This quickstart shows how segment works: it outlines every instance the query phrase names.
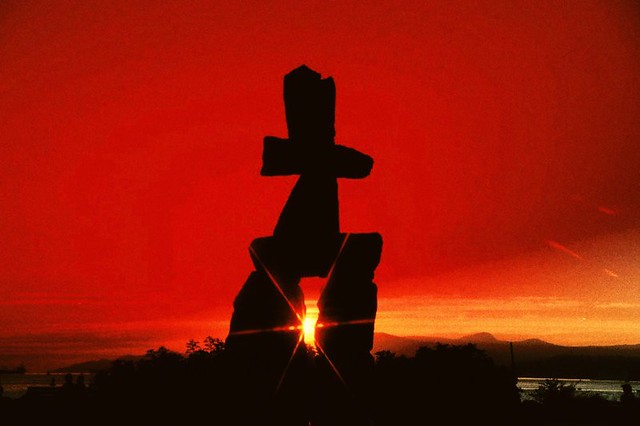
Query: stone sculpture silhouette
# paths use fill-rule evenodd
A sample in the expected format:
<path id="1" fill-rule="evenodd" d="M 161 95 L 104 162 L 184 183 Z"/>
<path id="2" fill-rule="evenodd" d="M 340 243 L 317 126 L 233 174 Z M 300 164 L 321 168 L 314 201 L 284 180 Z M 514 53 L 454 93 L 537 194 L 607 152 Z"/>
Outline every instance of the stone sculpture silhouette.
<path id="1" fill-rule="evenodd" d="M 236 367 L 234 384 L 237 398 L 242 398 L 247 409 L 238 414 L 238 424 L 318 425 L 369 424 L 366 413 L 368 381 L 373 367 L 371 352 L 377 301 L 377 288 L 372 279 L 381 255 L 382 241 L 380 234 L 349 234 L 340 232 L 337 178 L 365 178 L 374 164 L 370 156 L 334 143 L 335 86 L 332 78 L 322 79 L 319 74 L 303 65 L 284 76 L 284 94 L 288 139 L 265 136 L 261 175 L 266 176 L 300 175 L 281 214 L 272 236 L 255 239 L 250 246 L 250 254 L 255 267 L 234 301 L 234 311 L 226 344 Z M 302 338 L 302 323 L 305 313 L 304 297 L 299 286 L 302 277 L 326 277 L 327 281 L 318 301 L 319 313 L 315 339 L 319 357 L 309 358 Z"/>

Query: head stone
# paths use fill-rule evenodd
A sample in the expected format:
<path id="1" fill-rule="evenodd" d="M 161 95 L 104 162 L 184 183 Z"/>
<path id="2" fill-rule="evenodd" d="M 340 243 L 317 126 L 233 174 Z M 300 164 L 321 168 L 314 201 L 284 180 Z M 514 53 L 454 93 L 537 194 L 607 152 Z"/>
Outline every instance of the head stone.
<path id="1" fill-rule="evenodd" d="M 335 119 L 335 85 L 332 78 L 322 79 L 320 74 L 303 65 L 286 75 L 284 81 L 284 96 L 289 139 L 296 143 L 303 143 L 319 147 L 333 145 L 335 133 L 334 123 Z"/>

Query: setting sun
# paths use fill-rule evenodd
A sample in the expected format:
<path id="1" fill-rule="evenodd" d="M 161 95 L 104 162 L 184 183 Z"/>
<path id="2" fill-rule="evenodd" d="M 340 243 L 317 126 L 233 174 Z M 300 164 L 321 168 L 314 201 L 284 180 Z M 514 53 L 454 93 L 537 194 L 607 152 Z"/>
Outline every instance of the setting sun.
<path id="1" fill-rule="evenodd" d="M 304 342 L 308 345 L 315 346 L 315 329 L 318 317 L 318 311 L 317 307 L 313 306 L 312 308 L 308 309 L 305 316 L 303 320 L 303 328 Z"/>

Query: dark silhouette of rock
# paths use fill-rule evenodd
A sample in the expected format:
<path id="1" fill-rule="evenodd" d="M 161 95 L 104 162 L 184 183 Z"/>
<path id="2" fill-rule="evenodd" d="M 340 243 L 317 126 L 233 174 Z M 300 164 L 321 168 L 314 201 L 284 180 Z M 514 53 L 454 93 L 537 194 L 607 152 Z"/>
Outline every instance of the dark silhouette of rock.
<path id="1" fill-rule="evenodd" d="M 235 376 L 232 386 L 247 407 L 260 407 L 238 413 L 239 424 L 316 425 L 368 424 L 367 395 L 373 366 L 372 349 L 374 323 L 377 305 L 377 288 L 372 279 L 380 258 L 383 240 L 379 234 L 348 234 L 340 232 L 337 178 L 363 178 L 369 175 L 373 164 L 371 157 L 350 148 L 334 144 L 335 86 L 332 78 L 322 79 L 319 74 L 303 65 L 284 76 L 284 93 L 288 139 L 266 136 L 264 142 L 262 176 L 300 175 L 283 209 L 272 236 L 255 239 L 250 246 L 250 254 L 255 267 L 234 301 L 234 310 L 226 343 Z M 299 285 L 301 278 L 314 276 L 328 278 L 318 305 L 320 311 L 316 333 L 317 359 L 310 359 L 302 339 L 302 323 L 305 313 L 304 297 Z M 312 403 L 307 402 L 310 388 L 316 393 Z"/>

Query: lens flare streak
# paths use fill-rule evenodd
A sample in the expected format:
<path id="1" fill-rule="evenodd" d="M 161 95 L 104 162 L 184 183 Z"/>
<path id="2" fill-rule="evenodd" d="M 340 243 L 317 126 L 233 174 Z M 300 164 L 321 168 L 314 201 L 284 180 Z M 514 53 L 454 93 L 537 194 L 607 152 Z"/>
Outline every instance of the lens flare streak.
<path id="1" fill-rule="evenodd" d="M 357 400 L 355 396 L 351 390 L 336 366 L 331 360 L 324 350 L 320 344 L 316 342 L 316 347 L 321 355 L 322 355 L 338 378 L 344 387 L 347 393 L 353 402 L 357 405 Z M 373 425 L 374 423 L 373 421 L 362 407 L 359 407 L 363 415 L 366 419 L 369 425 Z"/>
<path id="2" fill-rule="evenodd" d="M 297 311 L 294 306 L 286 295 L 277 281 L 260 258 L 251 245 L 250 250 L 262 267 L 271 281 L 282 296 L 298 319 L 300 323 L 304 323 L 302 318 Z"/>
<path id="3" fill-rule="evenodd" d="M 292 362 L 303 340 L 303 335 L 302 332 L 299 336 L 296 346 L 295 346 L 289 359 L 280 377 L 273 396 L 276 397 L 281 388 L 287 373 Z"/>
<path id="4" fill-rule="evenodd" d="M 264 329 L 245 330 L 232 333 L 234 335 L 253 334 L 271 332 L 296 331 L 300 332 L 298 340 L 280 377 L 274 393 L 274 398 L 280 390 L 292 362 L 302 342 L 306 342 L 305 336 L 314 335 L 315 328 L 333 327 L 341 325 L 356 324 L 370 324 L 374 322 L 374 319 L 367 319 L 337 322 L 316 323 L 317 317 L 314 320 L 310 318 L 302 318 L 277 281 L 253 248 L 250 246 L 250 251 L 255 257 L 277 290 L 285 300 L 299 321 L 298 325 L 283 326 Z M 344 387 L 351 399 L 356 402 L 355 396 L 351 390 L 336 366 L 319 343 L 314 339 L 310 344 L 313 344 L 321 355 L 327 362 Z M 351 234 L 346 234 L 335 259 L 327 275 L 327 282 L 332 278 L 335 267 Z M 370 418 L 367 417 L 368 423 L 373 424 Z"/>
<path id="5" fill-rule="evenodd" d="M 286 332 L 290 331 L 301 330 L 303 326 L 297 326 L 292 325 L 288 326 L 284 326 L 268 328 L 260 329 L 255 329 L 238 331 L 230 332 L 229 334 L 230 336 L 243 335 L 257 334 L 261 333 L 278 332 Z"/>
<path id="6" fill-rule="evenodd" d="M 334 261 L 328 273 L 326 282 L 327 282 L 331 279 L 336 265 L 338 261 L 349 238 L 351 234 L 347 233 L 341 245 Z"/>
<path id="7" fill-rule="evenodd" d="M 360 319 L 358 320 L 327 322 L 317 323 L 316 327 L 320 328 L 340 326 L 343 325 L 368 324 L 373 324 L 375 321 L 375 319 Z"/>

